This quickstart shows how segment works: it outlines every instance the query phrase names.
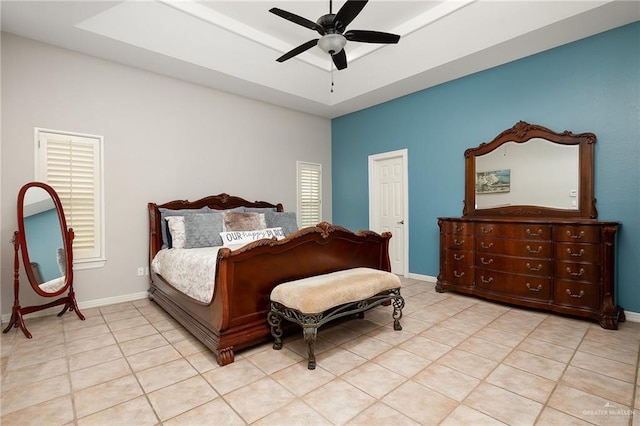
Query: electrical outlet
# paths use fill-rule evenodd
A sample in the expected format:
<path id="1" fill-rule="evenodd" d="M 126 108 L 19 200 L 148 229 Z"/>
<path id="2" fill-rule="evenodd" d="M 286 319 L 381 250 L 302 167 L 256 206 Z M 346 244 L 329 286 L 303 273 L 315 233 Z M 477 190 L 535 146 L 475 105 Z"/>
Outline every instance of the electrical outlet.
<path id="1" fill-rule="evenodd" d="M 145 272 L 144 267 L 138 267 L 137 270 L 137 276 L 143 276 Z"/>

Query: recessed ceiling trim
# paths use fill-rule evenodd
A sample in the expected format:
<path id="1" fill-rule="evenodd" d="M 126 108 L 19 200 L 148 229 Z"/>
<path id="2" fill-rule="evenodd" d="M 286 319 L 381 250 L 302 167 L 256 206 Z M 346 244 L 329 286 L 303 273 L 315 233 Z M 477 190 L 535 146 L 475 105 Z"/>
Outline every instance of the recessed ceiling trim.
<path id="1" fill-rule="evenodd" d="M 436 6 L 430 9 L 410 20 L 393 28 L 390 32 L 400 35 L 402 38 L 418 30 L 436 22 L 457 11 L 477 1 L 478 0 L 446 0 Z M 358 47 L 347 53 L 348 61 L 352 62 L 377 50 L 387 46 L 378 44 L 360 44 Z"/>
<path id="2" fill-rule="evenodd" d="M 183 0 L 176 2 L 169 0 L 156 0 L 173 8 L 214 25 L 259 44 L 272 49 L 280 54 L 284 53 L 296 47 L 277 38 L 263 32 L 257 30 L 245 24 L 216 11 L 193 0 Z M 299 59 L 311 65 L 328 72 L 331 70 L 330 61 L 325 61 L 315 56 L 308 55 Z"/>
<path id="3" fill-rule="evenodd" d="M 202 4 L 195 0 L 182 0 L 178 2 L 170 0 L 156 0 L 159 2 L 211 24 L 281 53 L 287 52 L 297 47 L 254 28 Z M 478 0 L 446 0 L 441 3 L 410 20 L 394 28 L 390 32 L 398 34 L 402 37 L 406 36 L 443 18 L 473 3 Z M 387 46 L 380 44 L 357 43 L 355 48 L 350 47 L 347 51 L 347 58 L 350 63 Z M 299 60 L 328 72 L 332 70 L 332 62 L 313 55 L 302 55 L 294 59 Z"/>

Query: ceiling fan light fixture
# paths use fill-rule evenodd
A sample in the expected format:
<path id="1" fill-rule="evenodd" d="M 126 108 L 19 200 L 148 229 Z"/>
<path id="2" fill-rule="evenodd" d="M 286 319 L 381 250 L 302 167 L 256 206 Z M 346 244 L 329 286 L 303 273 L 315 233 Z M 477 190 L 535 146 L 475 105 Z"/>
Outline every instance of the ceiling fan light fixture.
<path id="1" fill-rule="evenodd" d="M 325 52 L 334 55 L 340 52 L 345 46 L 347 41 L 345 37 L 341 34 L 334 33 L 332 34 L 327 34 L 323 36 L 319 39 L 317 45 Z"/>

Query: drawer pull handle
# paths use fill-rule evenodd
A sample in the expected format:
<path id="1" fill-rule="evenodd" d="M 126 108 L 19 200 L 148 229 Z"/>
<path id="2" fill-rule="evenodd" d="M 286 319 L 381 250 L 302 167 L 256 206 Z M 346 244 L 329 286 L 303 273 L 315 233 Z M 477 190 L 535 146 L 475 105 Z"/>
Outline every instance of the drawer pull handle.
<path id="1" fill-rule="evenodd" d="M 571 231 L 568 230 L 567 233 L 568 236 L 573 239 L 581 239 L 583 238 L 585 234 L 584 231 L 580 231 L 580 233 L 578 234 L 572 234 Z"/>
<path id="2" fill-rule="evenodd" d="M 573 298 L 581 298 L 584 296 L 584 292 L 582 289 L 579 294 L 572 294 L 571 290 L 569 289 L 566 290 L 566 291 L 569 296 Z"/>
<path id="3" fill-rule="evenodd" d="M 480 277 L 482 282 L 486 284 L 488 284 L 492 282 L 493 280 L 492 276 L 487 279 L 486 280 L 484 276 L 482 276 Z"/>
<path id="4" fill-rule="evenodd" d="M 456 278 L 460 278 L 464 276 L 466 274 L 463 272 L 459 272 L 454 270 L 454 275 Z"/>
<path id="5" fill-rule="evenodd" d="M 488 234 L 492 232 L 493 230 L 493 228 L 491 227 L 485 228 L 483 225 L 481 228 L 481 232 L 485 234 Z"/>
<path id="6" fill-rule="evenodd" d="M 459 246 L 463 245 L 465 240 L 460 240 L 454 239 L 454 245 Z"/>
<path id="7" fill-rule="evenodd" d="M 454 226 L 454 232 L 460 232 L 464 230 L 464 226 L 457 227 L 459 226 L 455 225 Z"/>
<path id="8" fill-rule="evenodd" d="M 527 281 L 526 286 L 530 291 L 537 292 L 541 291 L 542 287 L 542 286 L 540 283 L 536 288 L 532 288 L 530 284 Z"/>
<path id="9" fill-rule="evenodd" d="M 528 244 L 526 247 L 526 248 L 529 253 L 531 253 L 536 254 L 541 253 L 542 249 L 543 249 L 542 246 L 539 246 L 537 250 L 536 249 L 532 249 Z"/>
<path id="10" fill-rule="evenodd" d="M 586 271 L 582 268 L 580 268 L 579 272 L 572 272 L 571 268 L 569 267 L 567 267 L 566 270 L 570 275 L 575 276 L 582 276 L 585 272 Z"/>
<path id="11" fill-rule="evenodd" d="M 585 252 L 584 248 L 579 250 L 581 251 L 574 253 L 571 248 L 567 248 L 567 252 L 570 256 L 577 257 L 581 257 Z"/>
<path id="12" fill-rule="evenodd" d="M 486 261 L 484 257 L 481 257 L 481 263 L 485 265 L 489 265 L 489 264 L 493 263 L 493 259 L 491 258 L 490 258 L 487 260 Z"/>
<path id="13" fill-rule="evenodd" d="M 493 243 L 485 244 L 485 243 L 483 240 L 481 243 L 481 247 L 485 249 L 489 249 L 489 248 L 493 247 Z"/>
<path id="14" fill-rule="evenodd" d="M 465 255 L 463 254 L 464 255 L 459 255 L 455 253 L 454 252 L 453 258 L 454 256 L 454 260 L 459 261 L 464 259 Z"/>
<path id="15" fill-rule="evenodd" d="M 542 264 L 538 264 L 538 266 L 536 267 L 532 267 L 530 263 L 526 263 L 526 267 L 531 271 L 540 271 L 542 268 L 543 267 Z"/>
<path id="16" fill-rule="evenodd" d="M 543 229 L 539 229 L 537 232 L 532 232 L 528 227 L 526 230 L 526 234 L 530 236 L 541 236 L 543 233 Z"/>

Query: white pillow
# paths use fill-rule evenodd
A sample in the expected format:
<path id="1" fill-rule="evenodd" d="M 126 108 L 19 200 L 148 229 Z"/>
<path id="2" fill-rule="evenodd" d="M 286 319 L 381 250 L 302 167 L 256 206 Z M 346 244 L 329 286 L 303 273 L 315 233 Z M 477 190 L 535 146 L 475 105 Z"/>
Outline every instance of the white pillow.
<path id="1" fill-rule="evenodd" d="M 269 228 L 251 231 L 235 231 L 221 232 L 220 235 L 223 241 L 223 246 L 229 246 L 245 244 L 262 239 L 269 239 L 275 237 L 278 239 L 286 238 L 281 227 L 276 228 Z"/>
<path id="2" fill-rule="evenodd" d="M 186 237 L 185 236 L 185 229 L 184 216 L 170 216 L 166 218 L 168 227 L 171 234 L 173 248 L 185 248 Z"/>

